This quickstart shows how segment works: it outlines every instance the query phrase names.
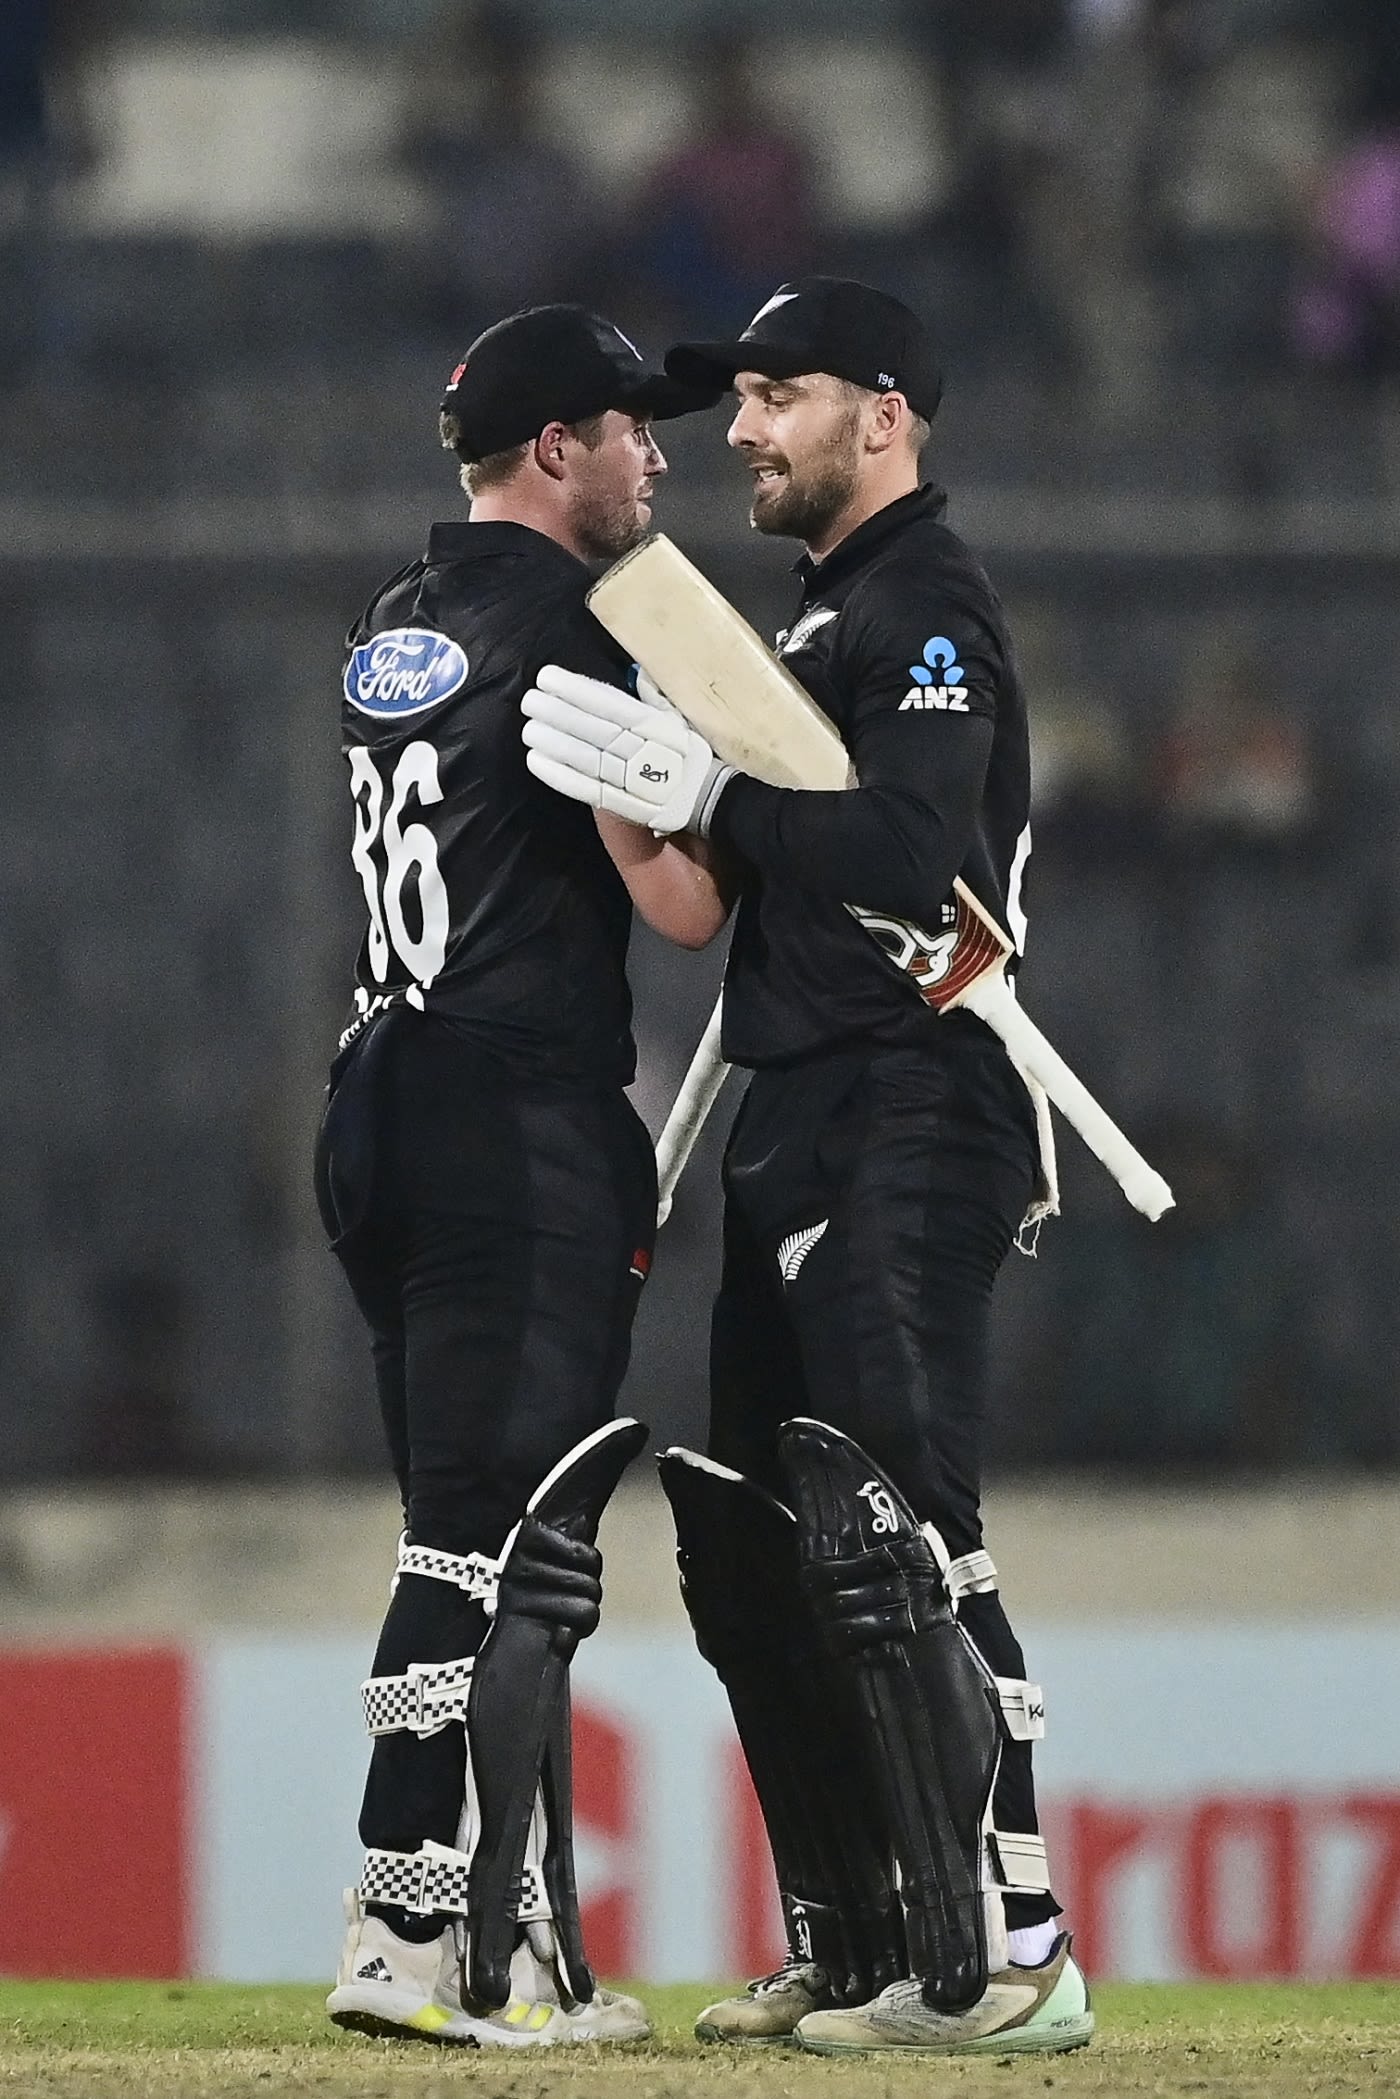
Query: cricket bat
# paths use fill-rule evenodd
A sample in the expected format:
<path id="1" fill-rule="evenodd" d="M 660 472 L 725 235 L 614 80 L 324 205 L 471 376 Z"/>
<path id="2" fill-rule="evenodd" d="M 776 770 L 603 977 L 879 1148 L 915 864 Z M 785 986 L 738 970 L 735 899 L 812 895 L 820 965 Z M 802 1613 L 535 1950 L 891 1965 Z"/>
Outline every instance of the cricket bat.
<path id="1" fill-rule="evenodd" d="M 731 1068 L 721 1056 L 722 994 L 711 1014 L 656 1146 L 658 1194 L 657 1225 L 663 1225 L 669 1216 L 676 1187 L 697 1138 L 727 1078 Z"/>
<path id="2" fill-rule="evenodd" d="M 768 784 L 812 790 L 840 789 L 855 784 L 849 756 L 829 720 L 743 618 L 668 538 L 657 534 L 617 562 L 589 591 L 589 608 L 724 760 Z M 909 922 L 848 906 L 930 1005 L 941 1013 L 965 1006 L 996 1031 L 1021 1070 L 1039 1084 L 1142 1214 L 1155 1221 L 1174 1203 L 1171 1191 L 1021 1009 L 1004 969 L 1015 943 L 960 878 L 954 884 L 956 923 L 933 937 Z M 706 1041 L 717 1060 L 717 1008 L 662 1140 L 661 1166 L 675 1179 L 724 1075 L 706 1084 Z"/>

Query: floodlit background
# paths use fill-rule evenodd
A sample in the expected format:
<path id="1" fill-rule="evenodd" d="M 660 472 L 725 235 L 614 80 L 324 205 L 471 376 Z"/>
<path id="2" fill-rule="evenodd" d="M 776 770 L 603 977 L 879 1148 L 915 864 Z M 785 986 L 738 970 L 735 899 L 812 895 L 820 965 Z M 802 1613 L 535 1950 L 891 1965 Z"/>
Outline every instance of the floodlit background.
<path id="1" fill-rule="evenodd" d="M 0 26 L 0 597 L 4 617 L 0 1269 L 0 1821 L 0 1965 L 24 1972 L 319 1974 L 334 1957 L 336 1885 L 355 1870 L 356 1698 L 395 1534 L 361 1336 L 310 1206 L 308 1151 L 359 928 L 337 728 L 341 635 L 373 585 L 464 506 L 434 428 L 440 385 L 478 328 L 524 302 L 583 296 L 647 346 L 741 324 L 781 279 L 812 267 L 868 277 L 928 315 L 950 374 L 931 464 L 1009 601 L 1033 707 L 1036 801 L 1026 1005 L 1176 1185 L 1179 1209 L 1148 1228 L 1066 1134 L 1065 1215 L 1000 1285 L 990 1538 L 1051 1704 L 1044 1768 L 1063 1880 L 1093 1963 L 1122 1973 L 1400 1973 L 1400 1793 L 1382 1697 L 1400 1676 L 1400 1273 L 1400 729 L 1400 21 L 1391 0 L 603 0 L 5 0 Z M 678 1976 L 757 1966 L 772 1924 L 722 1714 L 673 1602 L 665 1523 L 640 1479 L 610 1526 L 610 1616 L 582 1662 L 585 1875 L 603 1964 Z M 625 1403 L 667 1440 L 701 1438 L 722 1112 L 682 1188 L 643 1307 Z M 670 430 L 658 520 L 768 632 L 791 610 L 790 548 L 750 542 L 721 414 Z M 639 1106 L 656 1127 L 709 1008 L 722 958 L 672 955 L 638 935 Z M 110 1903 L 71 1899 L 99 1844 Z"/>

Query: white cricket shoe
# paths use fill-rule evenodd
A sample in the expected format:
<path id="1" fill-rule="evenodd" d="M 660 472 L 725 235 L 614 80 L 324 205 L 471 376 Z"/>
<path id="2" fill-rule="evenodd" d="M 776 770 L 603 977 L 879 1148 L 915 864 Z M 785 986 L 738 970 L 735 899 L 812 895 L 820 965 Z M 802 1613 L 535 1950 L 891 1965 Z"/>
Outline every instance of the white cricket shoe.
<path id="1" fill-rule="evenodd" d="M 897 1981 L 865 2005 L 846 2010 L 815 2010 L 798 2023 L 794 2037 L 805 2050 L 829 2055 L 883 2052 L 910 2054 L 968 2054 L 1059 2053 L 1088 2045 L 1095 2025 L 1086 1979 L 1071 1955 L 1071 1938 L 1061 1934 L 1048 1961 L 1038 1968 L 1009 1967 L 994 1974 L 983 1997 L 965 2013 L 944 2015 L 926 2004 L 918 1980 Z"/>
<path id="2" fill-rule="evenodd" d="M 598 1985 L 592 1998 L 571 2012 L 560 2008 L 558 2016 L 567 2022 L 568 2031 L 558 2038 L 575 2043 L 610 2043 L 644 2041 L 651 2038 L 653 2029 L 648 2015 L 639 1999 Z"/>
<path id="3" fill-rule="evenodd" d="M 452 1931 L 446 1928 L 433 1940 L 415 1943 L 398 1937 L 381 1918 L 365 1914 L 357 1888 L 344 1891 L 347 1930 L 334 1988 L 327 1999 L 327 2011 L 334 2024 L 376 2036 L 395 2036 L 436 2041 L 459 2040 L 470 2045 L 474 2036 L 454 2030 L 465 2017 L 459 1993 L 455 1945 Z"/>
<path id="4" fill-rule="evenodd" d="M 373 2035 L 468 2047 L 518 2048 L 647 2039 L 653 2029 L 639 2000 L 599 1988 L 589 2002 L 571 2013 L 560 2006 L 552 1975 L 523 1942 L 511 1962 L 512 1995 L 501 2009 L 486 2015 L 471 2015 L 462 2003 L 456 1935 L 450 1926 L 426 1944 L 400 1939 L 381 1918 L 365 1914 L 357 1889 L 346 1890 L 347 1933 L 335 1986 L 326 2000 L 330 2019 L 344 2028 Z"/>
<path id="5" fill-rule="evenodd" d="M 592 1999 L 572 2010 L 565 2010 L 561 2003 L 557 1957 L 552 1923 L 539 1921 L 526 1926 L 523 1940 L 513 1955 L 510 1974 L 513 1992 L 534 2001 L 558 2006 L 570 2029 L 567 2038 L 574 2041 L 637 2041 L 651 2038 L 652 2025 L 640 1999 L 596 1985 Z"/>

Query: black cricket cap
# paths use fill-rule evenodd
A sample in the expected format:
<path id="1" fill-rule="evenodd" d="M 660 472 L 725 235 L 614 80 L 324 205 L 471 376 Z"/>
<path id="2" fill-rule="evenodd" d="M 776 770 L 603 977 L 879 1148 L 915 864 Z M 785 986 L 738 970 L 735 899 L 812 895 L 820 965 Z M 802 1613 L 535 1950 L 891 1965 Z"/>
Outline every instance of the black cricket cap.
<path id="1" fill-rule="evenodd" d="M 692 386 L 732 387 L 736 372 L 749 369 L 777 379 L 824 372 L 877 392 L 899 391 L 915 414 L 931 421 L 942 397 L 942 378 L 932 344 L 919 316 L 892 296 L 854 280 L 813 274 L 781 285 L 736 340 L 677 344 L 666 354 L 665 369 L 674 378 Z"/>
<path id="2" fill-rule="evenodd" d="M 615 408 L 653 419 L 666 419 L 715 405 L 723 389 L 717 382 L 690 384 L 648 367 L 638 350 L 616 327 L 579 304 L 551 304 L 521 310 L 479 334 L 453 373 L 441 399 L 440 412 L 455 419 L 457 434 L 443 439 L 470 462 L 530 441 L 550 422 L 576 423 Z"/>

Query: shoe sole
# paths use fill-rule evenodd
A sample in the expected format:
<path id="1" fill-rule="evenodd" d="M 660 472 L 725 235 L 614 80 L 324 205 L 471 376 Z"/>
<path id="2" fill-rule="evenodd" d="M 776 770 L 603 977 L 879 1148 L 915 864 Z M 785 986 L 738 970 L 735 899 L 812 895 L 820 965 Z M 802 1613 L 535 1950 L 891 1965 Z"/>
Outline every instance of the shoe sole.
<path id="1" fill-rule="evenodd" d="M 330 2021 L 344 2030 L 360 2033 L 374 2038 L 407 2040 L 439 2046 L 477 2048 L 481 2045 L 475 2035 L 461 2035 L 415 2027 L 368 2011 L 352 2009 L 343 2009 L 330 2012 Z"/>
<path id="2" fill-rule="evenodd" d="M 1092 2012 L 1078 2016 L 1053 2029 L 1029 2027 L 988 2034 L 961 2042 L 926 2045 L 876 2042 L 856 2043 L 811 2040 L 799 2034 L 793 2037 L 805 2052 L 835 2056 L 880 2053 L 896 2056 L 939 2056 L 947 2058 L 967 2055 L 1054 2054 L 1069 2052 L 1089 2046 L 1096 2026 Z"/>
<path id="3" fill-rule="evenodd" d="M 649 2041 L 654 2037 L 651 2027 L 637 2028 L 623 2034 L 573 2033 L 543 2041 L 528 2035 L 468 2033 L 425 2029 L 365 2009 L 348 2008 L 333 2010 L 328 2016 L 337 2027 L 380 2039 L 393 2039 L 466 2049 L 520 2049 L 530 2047 L 613 2047 Z"/>

